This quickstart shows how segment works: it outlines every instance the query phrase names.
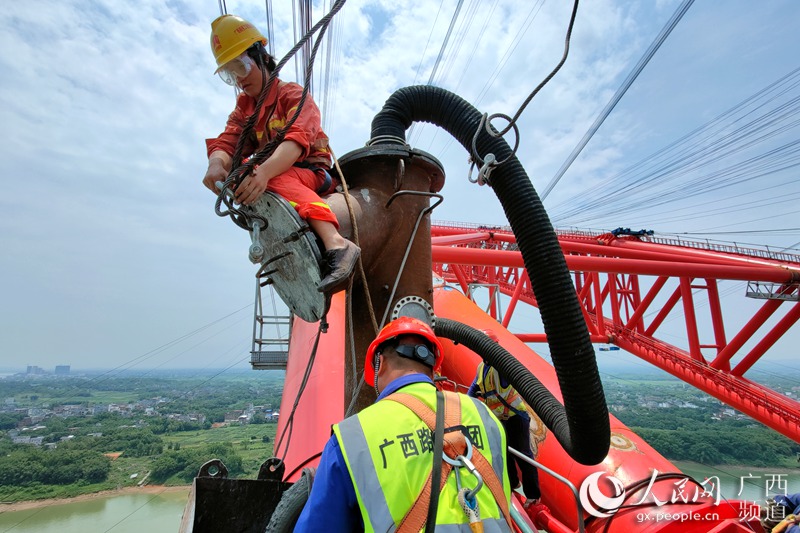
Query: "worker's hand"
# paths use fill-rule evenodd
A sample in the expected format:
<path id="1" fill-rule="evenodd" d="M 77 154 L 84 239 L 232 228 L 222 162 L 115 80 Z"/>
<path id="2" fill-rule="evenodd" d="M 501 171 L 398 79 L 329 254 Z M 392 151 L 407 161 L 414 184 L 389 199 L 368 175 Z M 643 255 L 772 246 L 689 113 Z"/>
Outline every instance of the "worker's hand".
<path id="1" fill-rule="evenodd" d="M 203 179 L 203 184 L 217 196 L 221 192 L 217 189 L 216 182 L 224 182 L 228 176 L 228 172 L 225 168 L 221 160 L 213 157 L 209 162 L 209 167 Z"/>
<path id="2" fill-rule="evenodd" d="M 269 180 L 269 176 L 267 172 L 267 165 L 259 165 L 244 181 L 236 188 L 235 195 L 235 200 L 239 203 L 245 205 L 250 205 L 257 201 L 266 190 Z"/>

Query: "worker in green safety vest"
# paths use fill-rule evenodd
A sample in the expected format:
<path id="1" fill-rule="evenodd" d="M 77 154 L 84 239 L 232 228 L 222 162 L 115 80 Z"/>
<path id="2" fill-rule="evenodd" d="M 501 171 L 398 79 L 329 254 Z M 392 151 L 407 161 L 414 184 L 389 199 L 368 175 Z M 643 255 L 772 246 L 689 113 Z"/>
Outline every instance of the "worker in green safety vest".
<path id="1" fill-rule="evenodd" d="M 468 396 L 482 399 L 492 412 L 500 421 L 505 431 L 508 445 L 534 460 L 531 444 L 530 430 L 531 418 L 527 406 L 522 397 L 496 369 L 482 361 L 478 366 L 475 379 L 467 392 Z M 534 465 L 510 455 L 507 465 L 511 485 L 517 490 L 522 489 L 527 499 L 524 504 L 525 509 L 539 504 L 541 496 L 537 470 Z M 497 336 L 492 330 L 486 329 L 482 332 L 496 342 L 500 342 Z M 521 473 L 522 482 L 520 483 L 517 467 Z"/>
<path id="2" fill-rule="evenodd" d="M 400 317 L 383 328 L 366 353 L 364 381 L 377 389 L 378 398 L 375 404 L 333 426 L 334 434 L 324 448 L 309 497 L 295 527 L 295 531 L 323 531 L 327 533 L 343 533 L 349 531 L 429 531 L 504 532 L 513 530 L 509 511 L 511 491 L 506 468 L 506 442 L 502 426 L 482 402 L 462 394 L 437 391 L 432 376 L 441 366 L 442 346 L 429 325 L 415 318 Z"/>

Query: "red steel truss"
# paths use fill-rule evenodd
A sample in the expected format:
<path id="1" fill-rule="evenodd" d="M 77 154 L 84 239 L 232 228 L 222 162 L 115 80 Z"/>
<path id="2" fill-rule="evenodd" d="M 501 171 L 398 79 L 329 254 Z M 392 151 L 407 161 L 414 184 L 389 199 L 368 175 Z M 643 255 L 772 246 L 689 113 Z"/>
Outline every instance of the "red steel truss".
<path id="1" fill-rule="evenodd" d="M 800 403 L 763 385 L 746 378 L 745 373 L 800 319 L 800 256 L 764 250 L 689 241 L 559 230 L 558 235 L 593 342 L 613 344 L 655 365 L 794 440 L 800 443 Z M 448 282 L 457 283 L 468 294 L 470 284 L 482 284 L 511 297 L 499 318 L 494 305 L 490 311 L 507 328 L 518 302 L 538 306 L 513 234 L 508 228 L 493 228 L 469 224 L 436 223 L 431 227 L 434 270 Z M 747 296 L 758 299 L 758 308 L 737 332 L 724 322 L 719 286 L 721 280 L 748 281 Z M 671 311 L 682 311 L 685 350 L 656 337 Z M 546 342 L 546 335 L 540 332 L 523 332 L 516 335 L 525 342 Z M 782 316 L 776 323 L 763 327 L 780 308 Z M 708 319 L 698 321 L 700 311 Z"/>

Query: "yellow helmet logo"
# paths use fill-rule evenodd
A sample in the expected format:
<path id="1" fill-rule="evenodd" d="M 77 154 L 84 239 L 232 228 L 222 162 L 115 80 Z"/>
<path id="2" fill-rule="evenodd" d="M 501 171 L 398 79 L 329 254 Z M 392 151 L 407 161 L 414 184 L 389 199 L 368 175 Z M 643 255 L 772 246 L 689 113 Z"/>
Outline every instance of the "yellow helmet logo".
<path id="1" fill-rule="evenodd" d="M 254 44 L 260 42 L 265 46 L 268 41 L 255 26 L 240 17 L 232 15 L 223 15 L 211 22 L 211 48 L 217 63 L 217 70 L 241 54 Z"/>

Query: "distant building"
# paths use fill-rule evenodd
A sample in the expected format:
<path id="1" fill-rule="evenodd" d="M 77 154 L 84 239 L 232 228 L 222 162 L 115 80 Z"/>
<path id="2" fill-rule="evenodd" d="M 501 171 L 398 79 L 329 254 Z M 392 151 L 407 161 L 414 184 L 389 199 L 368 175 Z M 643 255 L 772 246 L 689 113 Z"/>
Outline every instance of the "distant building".
<path id="1" fill-rule="evenodd" d="M 44 437 L 14 437 L 11 441 L 15 444 L 27 444 L 37 446 L 42 446 Z"/>
<path id="2" fill-rule="evenodd" d="M 56 365 L 55 368 L 55 372 L 54 370 L 55 375 L 62 376 L 69 375 L 70 373 L 70 365 Z"/>
<path id="3" fill-rule="evenodd" d="M 225 422 L 238 422 L 240 418 L 244 413 L 243 410 L 233 410 L 233 411 L 226 413 L 224 418 Z"/>
<path id="4" fill-rule="evenodd" d="M 26 374 L 31 375 L 41 375 L 45 374 L 45 370 L 37 366 L 33 365 L 28 365 L 27 367 Z"/>

